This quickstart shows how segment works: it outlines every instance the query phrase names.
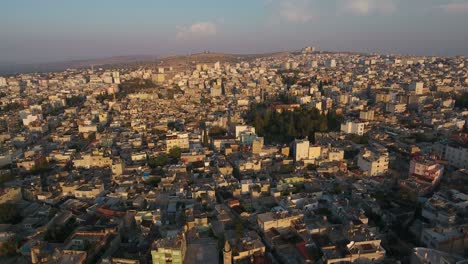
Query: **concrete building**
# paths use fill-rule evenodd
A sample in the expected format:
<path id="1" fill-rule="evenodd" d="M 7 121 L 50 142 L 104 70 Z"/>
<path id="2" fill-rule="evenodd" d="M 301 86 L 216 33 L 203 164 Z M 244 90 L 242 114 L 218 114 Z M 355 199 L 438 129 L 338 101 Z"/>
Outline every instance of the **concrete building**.
<path id="1" fill-rule="evenodd" d="M 386 104 L 386 112 L 391 113 L 402 113 L 406 111 L 407 105 L 402 103 L 401 104 L 393 103 L 390 103 Z"/>
<path id="2" fill-rule="evenodd" d="M 422 95 L 424 92 L 424 83 L 422 82 L 414 82 L 409 85 L 409 91 L 412 92 L 417 95 Z"/>
<path id="3" fill-rule="evenodd" d="M 15 187 L 8 187 L 10 188 L 6 188 L 0 189 L 0 204 L 5 204 L 3 203 L 11 202 L 15 203 L 20 201 L 22 198 L 21 188 Z"/>
<path id="4" fill-rule="evenodd" d="M 185 234 L 182 233 L 175 236 L 161 239 L 157 240 L 153 245 L 153 249 L 151 250 L 152 260 L 152 264 L 183 264 L 186 252 L 186 241 Z"/>
<path id="5" fill-rule="evenodd" d="M 5 78 L 4 77 L 0 77 L 0 87 L 6 86 L 7 84 L 7 82 Z"/>
<path id="6" fill-rule="evenodd" d="M 112 159 L 109 157 L 105 157 L 101 155 L 87 154 L 85 155 L 84 155 L 80 158 L 73 160 L 73 165 L 78 168 L 83 168 L 102 167 L 100 168 L 107 167 L 111 167 L 112 165 Z"/>
<path id="7" fill-rule="evenodd" d="M 369 110 L 367 111 L 361 111 L 360 114 L 359 118 L 362 120 L 369 121 L 373 121 L 374 119 L 374 114 L 375 114 L 373 110 Z"/>
<path id="8" fill-rule="evenodd" d="M 251 126 L 245 125 L 236 125 L 235 130 L 236 139 L 239 140 L 242 133 L 251 133 L 255 134 L 255 128 Z"/>
<path id="9" fill-rule="evenodd" d="M 370 176 L 376 176 L 384 174 L 388 171 L 388 164 L 389 160 L 388 151 L 382 147 L 384 149 L 379 149 L 365 148 L 361 151 L 358 157 L 358 164 L 359 168 L 363 171 L 365 175 Z"/>
<path id="10" fill-rule="evenodd" d="M 257 154 L 258 154 L 262 151 L 264 144 L 264 138 L 262 137 L 258 137 L 254 139 L 252 143 L 252 153 Z"/>
<path id="11" fill-rule="evenodd" d="M 223 250 L 223 263 L 226 264 L 232 264 L 232 250 L 228 240 L 226 240 L 225 243 Z"/>
<path id="12" fill-rule="evenodd" d="M 321 146 L 310 146 L 309 149 L 308 159 L 312 160 L 317 159 L 321 157 Z"/>
<path id="13" fill-rule="evenodd" d="M 362 122 L 348 121 L 343 124 L 341 124 L 341 132 L 348 134 L 350 134 L 363 135 L 364 133 L 365 125 L 366 124 Z"/>
<path id="14" fill-rule="evenodd" d="M 177 147 L 179 147 L 181 149 L 189 149 L 189 137 L 188 133 L 174 133 L 166 135 L 166 151 L 169 152 L 172 148 Z"/>
<path id="15" fill-rule="evenodd" d="M 435 162 L 434 160 L 428 158 L 422 157 L 418 157 L 413 159 L 410 161 L 409 176 L 415 176 L 423 178 L 432 182 L 433 181 L 438 178 L 442 175 L 444 170 L 444 166 Z"/>
<path id="16" fill-rule="evenodd" d="M 165 80 L 165 74 L 163 73 L 156 73 L 151 76 L 152 81 L 155 83 L 163 83 Z"/>
<path id="17" fill-rule="evenodd" d="M 303 215 L 302 214 L 292 215 L 286 212 L 275 212 L 277 213 L 270 212 L 266 212 L 268 213 L 259 214 L 257 217 L 257 222 L 259 226 L 264 232 L 272 228 L 280 229 L 285 228 L 287 228 L 293 225 L 293 222 L 302 219 Z"/>
<path id="18" fill-rule="evenodd" d="M 461 168 L 468 169 L 468 140 L 464 139 L 466 140 L 455 140 L 448 143 L 445 148 L 445 158 L 451 166 L 458 168 Z"/>
<path id="19" fill-rule="evenodd" d="M 335 68 L 337 64 L 336 65 L 336 60 L 334 59 L 330 59 L 325 62 L 325 66 L 328 68 Z"/>
<path id="20" fill-rule="evenodd" d="M 74 196 L 78 198 L 94 199 L 99 196 L 104 192 L 104 186 L 101 184 L 94 185 L 88 184 L 86 184 L 79 187 L 79 188 L 74 191 Z"/>
<path id="21" fill-rule="evenodd" d="M 253 231 L 251 231 L 242 238 L 237 241 L 236 247 L 234 250 L 233 259 L 233 263 L 245 263 L 246 259 L 249 263 L 255 256 L 262 256 L 265 254 L 266 248 L 258 234 Z"/>
<path id="22" fill-rule="evenodd" d="M 301 140 L 297 140 L 297 138 L 293 143 L 292 149 L 293 149 L 294 160 L 296 161 L 300 161 L 306 159 L 308 159 L 309 155 L 309 143 L 308 139 Z"/>
<path id="23" fill-rule="evenodd" d="M 369 241 L 364 241 L 356 242 L 352 241 L 344 247 L 334 246 L 322 247 L 323 256 L 322 260 L 324 264 L 345 263 L 373 263 L 377 261 L 382 260 L 385 256 L 386 251 L 381 245 L 381 240 L 373 240 Z"/>

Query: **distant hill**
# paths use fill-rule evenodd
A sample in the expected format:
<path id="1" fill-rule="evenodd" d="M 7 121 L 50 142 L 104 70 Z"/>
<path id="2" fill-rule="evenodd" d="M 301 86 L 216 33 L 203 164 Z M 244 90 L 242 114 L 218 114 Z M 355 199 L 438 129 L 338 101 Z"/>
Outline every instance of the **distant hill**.
<path id="1" fill-rule="evenodd" d="M 192 65 L 203 63 L 211 64 L 217 62 L 224 62 L 235 63 L 243 61 L 247 61 L 262 57 L 271 57 L 269 56 L 278 57 L 282 57 L 287 56 L 291 53 L 287 52 L 270 53 L 260 54 L 235 54 L 217 53 L 213 53 L 201 53 L 186 55 L 162 56 L 159 62 L 161 66 L 170 67 L 170 66 L 175 67 L 194 66 Z"/>
<path id="2" fill-rule="evenodd" d="M 75 68 L 75 69 L 91 67 L 92 64 L 96 67 L 107 65 L 130 64 L 132 63 L 157 61 L 158 57 L 157 56 L 145 55 L 139 55 L 135 56 L 119 56 L 104 58 L 84 60 L 77 60 L 57 62 L 46 63 L 28 64 L 20 64 L 0 65 L 0 74 L 11 74 L 22 73 L 41 72 L 62 71 L 71 68 Z"/>
<path id="3" fill-rule="evenodd" d="M 71 68 L 79 69 L 84 68 L 90 68 L 92 64 L 95 67 L 118 67 L 141 66 L 155 66 L 159 65 L 167 67 L 181 67 L 192 66 L 198 63 L 214 63 L 218 61 L 223 62 L 228 62 L 232 63 L 251 60 L 256 58 L 270 56 L 281 57 L 288 56 L 290 52 L 280 52 L 276 53 L 256 54 L 236 54 L 214 53 L 201 53 L 186 55 L 169 55 L 163 56 L 149 55 L 119 56 L 104 58 L 84 60 L 76 60 L 59 62 L 32 64 L 20 64 L 0 65 L 0 75 L 5 75 L 21 73 L 42 72 L 62 71 Z"/>

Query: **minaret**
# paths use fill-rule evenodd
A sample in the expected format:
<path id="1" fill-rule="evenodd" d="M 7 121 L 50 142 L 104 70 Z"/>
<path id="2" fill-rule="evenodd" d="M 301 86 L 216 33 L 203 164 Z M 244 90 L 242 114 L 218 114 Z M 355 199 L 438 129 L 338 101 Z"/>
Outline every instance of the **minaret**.
<path id="1" fill-rule="evenodd" d="M 226 239 L 223 251 L 223 254 L 224 264 L 232 264 L 232 252 L 231 247 L 228 241 Z"/>

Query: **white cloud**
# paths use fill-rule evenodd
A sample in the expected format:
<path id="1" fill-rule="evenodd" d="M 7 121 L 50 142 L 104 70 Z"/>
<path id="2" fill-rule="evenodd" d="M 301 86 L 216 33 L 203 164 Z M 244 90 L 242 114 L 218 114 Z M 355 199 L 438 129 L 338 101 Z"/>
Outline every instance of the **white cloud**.
<path id="1" fill-rule="evenodd" d="M 210 22 L 198 22 L 193 24 L 188 27 L 178 27 L 178 31 L 176 35 L 177 39 L 184 39 L 196 37 L 203 37 L 212 36 L 217 34 L 217 28 L 215 24 Z"/>
<path id="2" fill-rule="evenodd" d="M 452 2 L 454 3 L 443 4 L 445 5 L 440 5 L 439 7 L 446 12 L 453 13 L 468 13 L 468 2 Z"/>
<path id="3" fill-rule="evenodd" d="M 267 6 L 271 8 L 278 17 L 287 21 L 297 23 L 304 23 L 318 19 L 320 14 L 329 12 L 336 8 L 336 13 L 350 13 L 356 15 L 366 15 L 374 13 L 385 14 L 393 13 L 397 9 L 396 0 L 336 0 L 330 1 L 330 4 L 322 2 L 319 0 L 264 0 Z"/>
<path id="4" fill-rule="evenodd" d="M 280 18 L 290 22 L 297 23 L 304 23 L 316 19 L 314 0 L 266 0 L 265 2 Z"/>
<path id="5" fill-rule="evenodd" d="M 290 0 L 288 1 L 282 0 L 279 7 L 280 9 L 280 16 L 285 19 L 292 22 L 300 23 L 304 23 L 314 19 L 312 4 L 306 0 Z"/>
<path id="6" fill-rule="evenodd" d="M 386 14 L 393 13 L 396 9 L 396 3 L 392 0 L 342 0 L 343 6 L 345 12 L 350 12 L 357 15 L 366 15 L 372 13 L 377 13 Z"/>

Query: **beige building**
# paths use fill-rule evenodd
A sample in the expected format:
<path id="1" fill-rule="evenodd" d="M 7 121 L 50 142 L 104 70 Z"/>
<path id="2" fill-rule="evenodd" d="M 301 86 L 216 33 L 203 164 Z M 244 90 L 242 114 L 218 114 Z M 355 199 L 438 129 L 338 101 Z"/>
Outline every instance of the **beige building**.
<path id="1" fill-rule="evenodd" d="M 252 143 L 252 153 L 254 154 L 258 154 L 262 151 L 264 144 L 264 138 L 262 137 L 258 137 L 254 139 Z"/>
<path id="2" fill-rule="evenodd" d="M 79 167 L 83 168 L 102 167 L 100 168 L 107 167 L 111 167 L 112 165 L 112 159 L 109 157 L 105 157 L 101 155 L 96 155 L 86 154 L 88 155 L 84 155 L 80 158 L 74 160 L 73 163 L 75 167 L 79 168 Z"/>
<path id="3" fill-rule="evenodd" d="M 368 121 L 372 121 L 374 120 L 374 116 L 375 114 L 373 110 L 369 110 L 367 111 L 361 111 L 360 114 L 359 118 L 362 120 Z"/>
<path id="4" fill-rule="evenodd" d="M 234 249 L 233 254 L 233 263 L 244 263 L 245 259 L 250 260 L 254 256 L 262 256 L 265 254 L 266 248 L 258 234 L 251 230 L 247 235 L 239 240 Z"/>
<path id="5" fill-rule="evenodd" d="M 302 140 L 295 140 L 293 143 L 293 152 L 295 161 L 299 161 L 310 158 L 309 157 L 309 141 L 306 139 Z"/>
<path id="6" fill-rule="evenodd" d="M 101 195 L 104 191 L 104 186 L 101 184 L 94 185 L 88 184 L 86 184 L 81 186 L 77 189 L 74 192 L 75 197 L 80 198 L 90 199 L 94 199 Z"/>
<path id="7" fill-rule="evenodd" d="M 272 228 L 280 229 L 282 228 L 286 228 L 290 227 L 293 223 L 293 221 L 296 221 L 302 219 L 303 215 L 304 214 L 291 215 L 286 212 L 279 212 L 275 213 L 271 212 L 266 212 L 268 213 L 259 214 L 257 217 L 257 222 L 260 228 L 264 231 L 266 231 Z"/>
<path id="8" fill-rule="evenodd" d="M 402 104 L 390 103 L 386 105 L 386 111 L 390 113 L 402 113 L 406 111 L 407 104 Z"/>
<path id="9" fill-rule="evenodd" d="M 10 188 L 6 188 L 0 189 L 0 204 L 3 204 L 9 202 L 17 202 L 21 200 L 22 198 L 21 188 L 16 187 L 12 187 Z"/>
<path id="10" fill-rule="evenodd" d="M 347 245 L 343 248 L 339 248 L 335 246 L 322 247 L 323 257 L 322 256 L 323 263 L 327 264 L 340 263 L 373 263 L 383 259 L 385 256 L 386 251 L 381 245 L 381 240 L 373 240 L 369 241 L 365 241 L 357 242 L 352 241 Z"/>
<path id="11" fill-rule="evenodd" d="M 388 151 L 384 150 L 375 150 L 367 148 L 364 148 L 360 153 L 358 157 L 358 164 L 359 168 L 363 171 L 365 175 L 370 176 L 376 176 L 384 174 L 388 171 L 388 161 L 389 163 Z"/>
<path id="12" fill-rule="evenodd" d="M 166 149 L 168 153 L 172 148 L 177 147 L 179 147 L 181 149 L 189 149 L 189 137 L 188 133 L 174 133 L 166 135 Z"/>
<path id="13" fill-rule="evenodd" d="M 422 82 L 414 82 L 409 85 L 409 91 L 412 92 L 417 95 L 422 95 L 424 92 L 424 83 Z"/>
<path id="14" fill-rule="evenodd" d="M 310 146 L 309 148 L 308 155 L 308 159 L 312 160 L 317 159 L 321 157 L 321 146 Z"/>

